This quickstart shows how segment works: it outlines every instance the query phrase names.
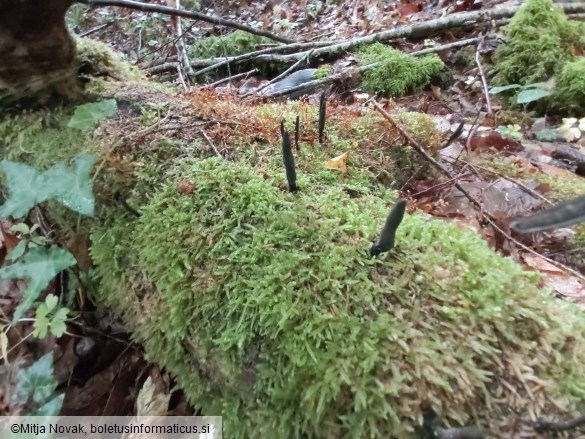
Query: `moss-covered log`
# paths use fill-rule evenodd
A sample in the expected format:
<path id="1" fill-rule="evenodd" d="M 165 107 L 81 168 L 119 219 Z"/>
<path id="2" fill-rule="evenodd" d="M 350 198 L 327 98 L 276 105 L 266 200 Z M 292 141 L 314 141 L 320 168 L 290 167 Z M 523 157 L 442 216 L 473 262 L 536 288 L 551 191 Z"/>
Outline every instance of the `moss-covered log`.
<path id="1" fill-rule="evenodd" d="M 248 105 L 196 91 L 185 97 L 170 96 L 139 83 L 117 84 L 109 82 L 92 88 L 118 100 L 121 118 L 107 122 L 92 135 L 64 127 L 73 108 L 60 109 L 51 115 L 17 114 L 0 121 L 0 141 L 9 158 L 47 167 L 56 159 L 70 159 L 78 150 L 99 153 L 101 173 L 95 177 L 99 216 L 81 226 L 91 230 L 93 260 L 99 284 L 96 299 L 122 316 L 137 341 L 144 344 L 147 357 L 169 369 L 194 406 L 206 415 L 223 415 L 226 437 L 330 438 L 351 437 L 405 438 L 420 425 L 423 407 L 432 407 L 446 424 L 477 423 L 501 438 L 496 426 L 513 416 L 530 417 L 574 409 L 585 394 L 585 319 L 574 306 L 555 299 L 538 287 L 538 275 L 526 272 L 510 259 L 496 254 L 474 233 L 420 214 L 407 214 L 397 232 L 395 249 L 372 260 L 366 255 L 372 239 L 377 237 L 396 195 L 379 176 L 385 169 L 391 182 L 410 177 L 420 165 L 414 156 L 405 161 L 404 169 L 396 168 L 397 154 L 408 154 L 398 134 L 373 113 L 354 114 L 328 107 L 328 143 L 317 145 L 316 109 L 305 103 Z M 302 145 L 297 160 L 300 193 L 287 193 L 279 145 L 279 121 L 293 119 L 300 115 Z M 441 142 L 425 116 L 406 114 L 400 120 L 434 152 Z M 209 143 L 197 139 L 201 126 L 216 145 L 228 145 L 231 160 L 209 159 Z M 48 213 L 61 227 L 80 234 L 77 221 L 49 205 Z M 325 169 L 324 161 L 349 150 L 348 172 Z M 138 219 L 116 203 L 113 194 L 120 189 L 140 215 Z M 90 50 L 98 59 L 103 50 Z"/>
<path id="2" fill-rule="evenodd" d="M 92 252 L 102 285 L 100 299 L 123 315 L 138 339 L 145 344 L 148 355 L 171 371 L 194 405 L 207 414 L 222 414 L 227 436 L 236 438 L 261 437 L 404 437 L 418 425 L 423 401 L 430 404 L 444 418 L 457 424 L 514 411 L 539 413 L 552 401 L 565 407 L 585 394 L 583 337 L 585 321 L 573 306 L 552 299 L 537 288 L 535 278 L 510 260 L 495 254 L 476 234 L 418 215 L 407 216 L 399 230 L 396 254 L 370 261 L 364 251 L 384 220 L 391 198 L 369 194 L 351 199 L 341 188 L 315 185 L 313 194 L 289 195 L 245 166 L 214 159 L 175 167 L 166 186 L 144 207 L 139 221 L 117 215 L 92 231 Z"/>

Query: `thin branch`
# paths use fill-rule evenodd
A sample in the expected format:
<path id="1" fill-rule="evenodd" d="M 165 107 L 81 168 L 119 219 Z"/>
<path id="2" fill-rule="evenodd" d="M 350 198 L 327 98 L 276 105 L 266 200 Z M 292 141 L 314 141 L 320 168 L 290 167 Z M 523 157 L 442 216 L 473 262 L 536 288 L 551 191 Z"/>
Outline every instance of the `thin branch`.
<path id="1" fill-rule="evenodd" d="M 245 61 L 260 56 L 258 55 L 269 54 L 285 51 L 290 51 L 306 49 L 313 49 L 316 47 L 322 47 L 332 44 L 328 42 L 322 42 L 320 43 L 294 43 L 285 45 L 281 45 L 243 54 L 238 56 L 206 59 L 200 60 L 195 60 L 192 64 L 199 66 L 206 65 L 206 67 L 195 72 L 194 75 L 197 76 L 204 74 L 229 64 L 233 64 Z"/>
<path id="2" fill-rule="evenodd" d="M 116 20 L 112 20 L 94 28 L 87 31 L 83 32 L 78 35 L 80 37 L 86 37 L 92 34 L 110 26 L 116 22 Z"/>
<path id="3" fill-rule="evenodd" d="M 255 90 L 249 92 L 241 97 L 244 98 L 253 94 L 257 94 L 272 84 L 287 76 L 287 75 L 293 71 L 301 64 L 306 61 L 308 63 L 310 62 L 310 58 L 312 50 L 307 53 L 306 57 L 301 58 L 300 60 L 296 62 L 290 67 L 280 74 L 265 84 Z"/>
<path id="4" fill-rule="evenodd" d="M 175 17 L 177 21 L 172 20 L 176 38 L 176 45 L 179 59 L 186 74 L 189 81 L 192 81 L 194 71 L 193 70 L 188 56 L 184 39 L 184 34 L 182 28 L 181 17 Z M 181 5 L 180 0 L 176 0 L 176 6 L 179 11 L 181 9 Z"/>
<path id="5" fill-rule="evenodd" d="M 323 78 L 311 81 L 286 89 L 265 95 L 267 97 L 272 98 L 298 91 L 313 88 L 336 81 L 341 80 L 348 77 L 348 72 L 342 72 Z M 475 38 L 472 38 L 453 43 L 451 43 L 411 53 L 408 55 L 417 56 L 434 52 L 438 52 L 451 49 L 455 47 L 460 47 L 473 44 L 479 39 Z M 373 63 L 355 69 L 349 73 L 350 76 L 355 75 L 360 75 L 366 71 L 377 66 L 380 63 Z M 315 51 L 303 52 L 306 53 L 316 52 Z"/>
<path id="6" fill-rule="evenodd" d="M 460 26 L 464 26 L 475 23 L 509 17 L 513 16 L 521 6 L 513 6 L 509 7 L 499 7 L 491 9 L 454 14 L 421 23 L 417 23 L 400 27 L 366 36 L 316 49 L 313 56 L 317 57 L 328 54 L 347 51 L 363 44 L 368 44 L 406 37 L 413 38 L 418 38 L 425 37 L 438 31 Z M 305 56 L 305 51 L 292 54 L 272 57 L 270 61 L 284 62 L 293 62 Z M 557 5 L 566 12 L 585 12 L 585 3 L 570 4 L 566 3 L 562 3 Z"/>
<path id="7" fill-rule="evenodd" d="M 207 88 L 212 88 L 223 83 L 234 80 L 247 77 L 258 72 L 258 69 L 253 69 L 249 71 L 224 78 L 212 83 L 208 84 L 207 84 L 203 87 Z"/>
<path id="8" fill-rule="evenodd" d="M 536 432 L 553 431 L 557 432 L 564 431 L 573 430 L 577 428 L 585 425 L 585 414 L 579 417 L 569 421 L 563 422 L 556 422 L 546 421 L 540 420 L 533 423 L 534 428 Z"/>
<path id="9" fill-rule="evenodd" d="M 477 47 L 475 55 L 475 61 L 479 71 L 479 76 L 480 76 L 486 101 L 487 113 L 491 115 L 492 111 L 491 107 L 491 103 L 489 95 L 489 91 L 487 81 L 485 77 L 480 58 L 481 51 L 484 41 L 484 37 L 480 39 Z"/>
<path id="10" fill-rule="evenodd" d="M 218 150 L 213 142 L 204 130 L 200 129 L 199 130 L 200 132 L 205 139 L 212 148 L 218 157 L 222 158 L 222 156 L 220 152 Z"/>
<path id="11" fill-rule="evenodd" d="M 81 3 L 93 7 L 103 7 L 110 6 L 123 7 L 138 10 L 145 12 L 153 12 L 167 15 L 199 20 L 211 23 L 215 25 L 238 29 L 249 33 L 265 37 L 275 41 L 286 43 L 292 43 L 292 40 L 276 35 L 266 31 L 260 30 L 229 20 L 217 17 L 211 17 L 199 12 L 174 9 L 170 7 L 144 3 L 132 0 L 76 0 L 77 3 Z"/>

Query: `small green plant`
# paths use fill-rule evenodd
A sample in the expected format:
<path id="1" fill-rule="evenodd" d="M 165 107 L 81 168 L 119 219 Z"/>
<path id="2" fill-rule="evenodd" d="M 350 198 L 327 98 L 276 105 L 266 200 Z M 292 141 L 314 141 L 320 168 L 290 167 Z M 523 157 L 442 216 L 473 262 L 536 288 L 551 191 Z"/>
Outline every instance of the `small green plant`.
<path id="1" fill-rule="evenodd" d="M 106 118 L 114 116 L 118 112 L 116 100 L 112 99 L 108 99 L 93 103 L 84 104 L 77 107 L 67 126 L 70 128 L 75 128 L 81 130 L 87 130 L 93 127 L 98 122 Z"/>
<path id="2" fill-rule="evenodd" d="M 7 201 L 0 207 L 0 217 L 23 218 L 37 203 L 51 199 L 58 201 L 77 213 L 89 216 L 93 215 L 95 202 L 89 172 L 97 157 L 83 154 L 77 157 L 73 167 L 69 167 L 62 163 L 58 163 L 45 172 L 39 172 L 28 165 L 6 161 L 0 162 L 0 170 L 4 172 L 8 189 Z M 18 224 L 12 229 L 23 235 L 23 240 L 8 254 L 12 264 L 0 269 L 0 277 L 4 279 L 27 279 L 28 283 L 21 302 L 14 311 L 13 322 L 17 322 L 32 305 L 51 280 L 60 272 L 74 265 L 76 261 L 72 254 L 66 250 L 55 246 L 47 247 L 46 240 L 33 235 L 36 227 L 29 228 L 23 224 Z M 59 320 L 65 313 L 48 306 L 53 302 L 47 302 L 47 312 L 44 317 L 51 315 L 48 325 L 51 331 L 60 332 Z"/>
<path id="3" fill-rule="evenodd" d="M 9 196 L 4 204 L 0 208 L 0 217 L 11 216 L 15 218 L 23 218 L 36 204 L 52 199 L 57 201 L 74 211 L 83 215 L 92 216 L 94 212 L 94 198 L 91 187 L 91 180 L 89 176 L 89 171 L 97 159 L 94 155 L 82 154 L 76 158 L 74 166 L 70 167 L 61 161 L 46 171 L 40 172 L 28 165 L 4 160 L 0 164 L 0 171 L 4 172 L 8 189 Z"/>
<path id="4" fill-rule="evenodd" d="M 41 304 L 40 303 L 36 310 L 36 318 L 34 324 L 34 329 L 33 334 L 35 337 L 42 338 L 46 337 L 49 332 L 56 337 L 60 337 L 66 332 L 66 322 L 69 311 L 69 309 L 65 307 L 58 307 L 58 297 L 50 293 Z"/>
<path id="5" fill-rule="evenodd" d="M 37 408 L 26 415 L 30 416 L 57 416 L 61 409 L 64 398 L 64 394 L 54 395 L 58 383 L 54 377 L 53 358 L 52 352 L 43 356 L 29 367 L 18 370 L 17 377 L 15 397 L 17 406 L 23 406 L 32 404 Z M 18 438 L 23 437 L 19 434 L 13 434 L 8 431 L 3 431 L 2 438 Z"/>
<path id="6" fill-rule="evenodd" d="M 43 246 L 47 244 L 47 240 L 42 236 L 33 233 L 39 228 L 39 224 L 35 224 L 31 227 L 24 223 L 19 223 L 14 225 L 10 229 L 10 231 L 17 234 L 20 234 L 20 240 L 16 247 L 15 247 L 7 254 L 6 259 L 13 262 L 20 258 L 28 249 Z"/>
<path id="7" fill-rule="evenodd" d="M 543 98 L 552 95 L 554 87 L 554 80 L 550 80 L 548 81 L 523 85 L 517 84 L 512 84 L 504 86 L 494 87 L 490 89 L 490 94 L 497 94 L 513 90 L 519 90 L 519 92 L 514 99 L 517 104 L 527 104 Z"/>
<path id="8" fill-rule="evenodd" d="M 495 131 L 499 133 L 503 136 L 512 140 L 521 141 L 523 137 L 522 133 L 520 132 L 521 128 L 520 125 L 514 124 L 515 125 L 498 126 Z"/>

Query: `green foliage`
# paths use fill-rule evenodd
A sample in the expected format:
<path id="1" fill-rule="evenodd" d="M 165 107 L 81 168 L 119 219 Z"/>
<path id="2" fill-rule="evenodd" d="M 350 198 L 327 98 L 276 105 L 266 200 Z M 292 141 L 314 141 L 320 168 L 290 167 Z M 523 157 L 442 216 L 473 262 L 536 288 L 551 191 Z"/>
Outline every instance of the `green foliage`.
<path id="1" fill-rule="evenodd" d="M 146 78 L 140 70 L 123 59 L 122 55 L 114 51 L 108 44 L 89 38 L 76 38 L 77 54 L 77 58 L 80 65 L 84 66 L 83 72 L 83 76 L 90 80 L 90 89 L 95 88 L 99 89 L 103 86 L 104 78 L 114 78 L 119 81 L 127 80 L 133 82 L 139 82 L 146 81 Z"/>
<path id="2" fill-rule="evenodd" d="M 322 64 L 317 70 L 313 76 L 316 79 L 320 79 L 328 77 L 331 74 L 332 70 L 332 66 L 328 64 Z"/>
<path id="3" fill-rule="evenodd" d="M 69 252 L 63 249 L 55 247 L 48 248 L 40 247 L 36 247 L 29 250 L 26 254 L 11 265 L 0 269 L 0 277 L 7 280 L 14 279 L 27 279 L 28 283 L 27 287 L 23 294 L 23 299 L 14 312 L 13 321 L 17 321 L 29 309 L 45 287 L 58 273 L 75 264 L 76 260 Z"/>
<path id="4" fill-rule="evenodd" d="M 495 131 L 499 133 L 503 136 L 512 139 L 512 140 L 521 141 L 523 137 L 521 131 L 520 132 L 521 128 L 520 125 L 514 124 L 516 125 L 498 126 Z"/>
<path id="5" fill-rule="evenodd" d="M 213 36 L 201 39 L 195 42 L 190 48 L 189 53 L 192 58 L 212 58 L 238 55 L 256 50 L 258 45 L 272 43 L 268 38 L 259 36 L 240 30 L 237 30 L 224 36 Z"/>
<path id="6" fill-rule="evenodd" d="M 537 289 L 538 276 L 523 271 L 516 263 L 493 252 L 475 233 L 419 215 L 407 215 L 398 231 L 394 255 L 370 260 L 363 254 L 381 228 L 392 200 L 384 193 L 364 187 L 352 197 L 340 186 L 316 183 L 295 196 L 280 190 L 276 181 L 241 164 L 211 158 L 194 164 L 184 163 L 166 176 L 168 184 L 150 198 L 137 222 L 111 214 L 92 233 L 92 254 L 102 286 L 96 294 L 123 316 L 137 339 L 144 343 L 148 357 L 158 361 L 173 374 L 191 402 L 204 413 L 223 413 L 226 433 L 233 438 L 263 437 L 318 438 L 357 437 L 406 437 L 418 424 L 421 400 L 427 400 L 449 422 L 465 423 L 470 414 L 489 417 L 492 410 L 536 410 L 550 398 L 562 405 L 585 396 L 583 383 L 585 318 L 572 306 L 553 299 Z M 527 376 L 546 386 L 545 391 L 522 398 Z M 195 181 L 195 192 L 186 194 L 177 190 L 177 182 Z M 565 350 L 567 341 L 576 338 L 570 359 Z M 524 364 L 528 368 L 521 371 L 511 365 Z M 513 391 L 499 385 L 504 378 Z"/>
<path id="7" fill-rule="evenodd" d="M 95 126 L 96 123 L 104 119 L 114 116 L 118 112 L 116 100 L 113 99 L 103 100 L 103 101 L 79 105 L 76 109 L 67 126 L 70 128 L 75 128 L 81 130 L 87 130 Z"/>
<path id="8" fill-rule="evenodd" d="M 87 150 L 91 149 L 92 142 L 88 141 L 84 132 L 66 127 L 67 121 L 71 118 L 67 108 L 55 108 L 50 112 L 45 110 L 33 111 L 26 111 L 16 114 L 5 113 L 0 120 L 0 147 L 4 153 L 4 158 L 13 161 L 23 161 L 40 169 L 45 169 L 49 164 L 59 160 L 70 160 L 78 153 L 82 146 Z"/>
<path id="9" fill-rule="evenodd" d="M 39 338 L 44 338 L 49 332 L 56 337 L 60 337 L 66 332 L 66 322 L 69 309 L 64 307 L 58 307 L 58 299 L 55 295 L 49 294 L 46 298 L 44 303 L 41 303 L 36 310 L 33 335 Z"/>
<path id="10" fill-rule="evenodd" d="M 434 79 L 440 77 L 444 72 L 445 66 L 438 56 L 434 54 L 418 58 L 412 57 L 392 48 L 378 43 L 363 47 L 357 54 L 361 65 L 376 63 L 380 64 L 365 72 L 362 79 L 362 84 L 366 90 L 375 93 L 381 93 L 387 96 L 398 97 L 427 85 Z"/>
<path id="11" fill-rule="evenodd" d="M 16 393 L 13 403 L 18 406 L 25 406 L 28 400 L 32 399 L 37 407 L 35 410 L 27 414 L 27 416 L 57 416 L 61 409 L 64 398 L 64 394 L 53 396 L 58 384 L 54 376 L 53 361 L 53 357 L 52 353 L 48 353 L 27 368 L 19 370 L 17 374 Z M 22 436 L 13 434 L 8 429 L 8 424 L 4 424 L 7 429 L 2 436 L 8 439 L 16 439 Z M 53 436 L 41 436 L 42 437 L 51 437 Z"/>
<path id="12" fill-rule="evenodd" d="M 585 116 L 585 57 L 577 57 L 574 61 L 566 63 L 557 78 L 552 104 L 554 108 L 576 117 Z"/>
<path id="13" fill-rule="evenodd" d="M 26 223 L 19 223 L 12 226 L 10 229 L 13 233 L 19 233 L 21 236 L 19 243 L 7 254 L 6 259 L 12 262 L 18 259 L 29 249 L 46 245 L 48 241 L 43 236 L 35 235 L 34 232 L 39 226 L 36 224 L 30 229 Z"/>
<path id="14" fill-rule="evenodd" d="M 37 204 L 50 199 L 54 199 L 74 211 L 83 215 L 93 216 L 95 202 L 91 186 L 91 180 L 89 174 L 90 169 L 97 159 L 94 155 L 82 154 L 77 157 L 74 167 L 69 167 L 60 162 L 44 172 L 40 173 L 30 166 L 5 160 L 0 163 L 0 170 L 5 173 L 9 196 L 5 203 L 0 209 L 0 217 L 12 216 L 16 218 L 23 218 Z"/>
<path id="15" fill-rule="evenodd" d="M 535 83 L 523 85 L 515 84 L 497 87 L 493 87 L 489 90 L 491 94 L 496 94 L 513 90 L 520 90 L 515 99 L 517 104 L 526 104 L 550 96 L 553 92 L 553 90 L 555 83 L 551 80 L 545 82 Z"/>
<path id="16" fill-rule="evenodd" d="M 494 85 L 505 86 L 509 84 L 525 85 L 545 81 L 556 75 L 563 67 L 565 63 L 573 58 L 570 52 L 578 48 L 585 49 L 585 24 L 569 21 L 560 7 L 553 4 L 552 0 L 527 0 L 520 10 L 516 13 L 509 24 L 504 28 L 505 36 L 505 42 L 498 47 L 494 58 L 495 64 L 494 68 L 495 74 L 492 81 Z"/>

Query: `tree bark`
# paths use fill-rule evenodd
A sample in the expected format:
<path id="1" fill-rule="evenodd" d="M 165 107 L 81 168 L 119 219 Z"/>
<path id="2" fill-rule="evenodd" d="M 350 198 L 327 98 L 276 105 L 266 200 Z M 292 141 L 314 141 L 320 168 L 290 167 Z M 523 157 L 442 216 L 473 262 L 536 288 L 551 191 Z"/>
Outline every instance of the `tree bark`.
<path id="1" fill-rule="evenodd" d="M 0 53 L 2 57 L 0 64 L 0 97 L 8 96 L 13 98 L 32 97 L 55 94 L 67 99 L 73 98 L 80 90 L 77 81 L 75 55 L 75 44 L 65 25 L 65 13 L 74 0 L 0 0 Z"/>

